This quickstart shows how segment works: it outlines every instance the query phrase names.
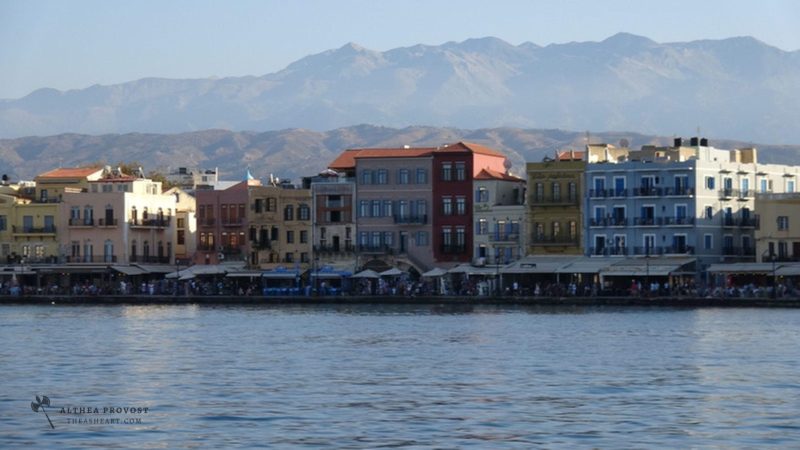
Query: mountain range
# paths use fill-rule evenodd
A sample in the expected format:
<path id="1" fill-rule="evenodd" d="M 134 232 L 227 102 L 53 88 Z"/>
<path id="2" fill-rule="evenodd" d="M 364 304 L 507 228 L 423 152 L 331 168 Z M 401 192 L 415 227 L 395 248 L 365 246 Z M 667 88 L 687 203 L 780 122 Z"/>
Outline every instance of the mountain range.
<path id="1" fill-rule="evenodd" d="M 379 52 L 353 44 L 302 58 L 278 72 L 259 76 L 195 79 L 171 79 L 149 78 L 119 84 L 64 91 L 43 88 L 19 99 L 0 100 L 0 138 L 67 133 L 95 134 L 122 133 L 182 133 L 210 129 L 253 130 L 258 131 L 297 128 L 322 131 L 363 123 L 398 128 L 419 125 L 465 129 L 488 129 L 502 127 L 585 130 L 635 130 L 648 135 L 694 134 L 699 126 L 703 135 L 781 144 L 800 142 L 800 66 L 800 52 L 784 51 L 749 37 L 660 44 L 644 37 L 621 33 L 599 42 L 575 42 L 542 46 L 530 43 L 515 45 L 491 37 L 434 45 L 419 45 Z M 262 137 L 262 133 L 229 133 L 237 139 Z M 210 131 L 200 135 L 221 136 L 224 132 Z"/>
<path id="2" fill-rule="evenodd" d="M 0 172 L 9 175 L 12 180 L 31 179 L 38 174 L 57 167 L 72 167 L 95 163 L 114 165 L 120 163 L 139 163 L 147 173 L 154 171 L 165 173 L 180 167 L 219 168 L 221 180 L 242 180 L 248 171 L 265 182 L 270 174 L 299 183 L 300 177 L 317 174 L 342 151 L 348 148 L 372 147 L 434 146 L 461 141 L 480 143 L 504 152 L 512 163 L 512 173 L 525 176 L 524 163 L 528 161 L 540 161 L 546 156 L 553 156 L 555 151 L 570 148 L 581 150 L 586 142 L 619 144 L 624 139 L 633 149 L 648 144 L 666 145 L 672 142 L 672 137 L 610 132 L 587 135 L 582 132 L 512 128 L 467 129 L 428 127 L 408 127 L 400 129 L 367 125 L 360 125 L 322 132 L 300 129 L 291 129 L 258 133 L 211 130 L 174 134 L 149 134 L 137 133 L 100 135 L 64 134 L 52 136 L 0 139 Z M 761 145 L 750 142 L 711 139 L 711 145 L 728 149 L 755 146 L 759 148 L 758 161 L 795 164 L 800 154 L 800 146 Z"/>

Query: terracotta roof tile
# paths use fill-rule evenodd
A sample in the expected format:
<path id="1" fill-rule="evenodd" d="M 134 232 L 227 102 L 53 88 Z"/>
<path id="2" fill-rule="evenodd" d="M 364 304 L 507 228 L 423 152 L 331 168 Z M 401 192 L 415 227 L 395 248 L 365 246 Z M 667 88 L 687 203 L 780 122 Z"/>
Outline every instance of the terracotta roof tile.
<path id="1" fill-rule="evenodd" d="M 503 154 L 483 145 L 466 142 L 459 142 L 452 144 L 448 144 L 438 147 L 387 148 L 376 148 L 348 149 L 343 152 L 332 162 L 327 167 L 335 170 L 350 169 L 355 168 L 356 158 L 398 158 L 411 157 L 409 158 L 428 156 L 434 153 L 469 152 L 506 158 Z"/>
<path id="2" fill-rule="evenodd" d="M 87 177 L 103 169 L 95 167 L 96 168 L 59 168 L 44 173 L 37 176 L 37 178 L 80 178 Z"/>
<path id="3" fill-rule="evenodd" d="M 568 150 L 564 151 L 557 152 L 557 158 L 559 161 L 582 160 L 585 158 L 586 151 L 571 151 Z"/>
<path id="4" fill-rule="evenodd" d="M 504 173 L 490 169 L 484 168 L 473 178 L 476 180 L 484 180 L 495 179 L 509 181 L 525 181 L 525 180 L 516 176 Z"/>

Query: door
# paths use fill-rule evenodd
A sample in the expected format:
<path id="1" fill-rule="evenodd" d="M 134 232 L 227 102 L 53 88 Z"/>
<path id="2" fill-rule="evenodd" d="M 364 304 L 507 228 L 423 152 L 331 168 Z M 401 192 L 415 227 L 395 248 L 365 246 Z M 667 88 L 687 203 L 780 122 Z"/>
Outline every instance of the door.
<path id="1" fill-rule="evenodd" d="M 406 232 L 401 232 L 399 236 L 400 237 L 399 246 L 399 250 L 402 254 L 406 252 L 407 234 Z"/>
<path id="2" fill-rule="evenodd" d="M 339 252 L 340 248 L 340 238 L 338 235 L 334 235 L 332 238 L 333 251 L 335 252 Z"/>

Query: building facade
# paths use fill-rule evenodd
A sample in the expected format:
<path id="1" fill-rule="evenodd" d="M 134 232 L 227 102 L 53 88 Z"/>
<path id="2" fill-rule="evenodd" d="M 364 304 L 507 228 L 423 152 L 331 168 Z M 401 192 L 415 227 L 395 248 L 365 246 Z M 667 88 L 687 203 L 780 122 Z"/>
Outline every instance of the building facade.
<path id="1" fill-rule="evenodd" d="M 584 254 L 584 180 L 586 167 L 585 152 L 565 151 L 557 154 L 555 159 L 546 158 L 543 162 L 527 163 L 526 168 L 528 180 L 527 201 L 527 218 L 529 234 L 528 247 L 528 254 L 561 254 L 580 255 Z"/>
<path id="2" fill-rule="evenodd" d="M 229 261 L 246 261 L 249 251 L 247 239 L 247 234 L 249 230 L 247 209 L 249 201 L 249 187 L 261 185 L 257 180 L 244 180 L 224 190 L 214 190 L 204 189 L 196 191 L 197 219 L 196 250 L 193 261 L 197 264 L 217 264 Z"/>
<path id="3" fill-rule="evenodd" d="M 250 207 L 248 213 L 249 239 L 250 252 L 249 265 L 254 268 L 273 269 L 279 266 L 290 268 L 309 269 L 312 263 L 312 243 L 311 239 L 312 225 L 311 190 L 298 188 L 286 183 L 266 186 L 251 186 L 249 190 L 249 201 Z"/>
<path id="4" fill-rule="evenodd" d="M 758 213 L 760 226 L 756 228 L 755 235 L 756 248 L 755 253 L 756 259 L 761 262 L 771 262 L 773 258 L 779 262 L 800 261 L 800 193 L 784 193 L 782 194 L 756 194 L 755 201 L 755 208 Z"/>
<path id="5" fill-rule="evenodd" d="M 474 262 L 480 265 L 501 263 L 508 264 L 525 256 L 526 242 L 525 236 L 526 208 L 524 203 L 526 183 L 524 179 L 505 173 L 484 169 L 473 179 L 474 205 Z"/>

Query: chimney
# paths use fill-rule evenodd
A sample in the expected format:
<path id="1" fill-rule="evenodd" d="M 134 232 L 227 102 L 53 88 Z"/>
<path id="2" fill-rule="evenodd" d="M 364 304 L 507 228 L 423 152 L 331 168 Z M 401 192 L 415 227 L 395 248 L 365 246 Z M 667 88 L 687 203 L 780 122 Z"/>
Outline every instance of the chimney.
<path id="1" fill-rule="evenodd" d="M 677 137 L 675 138 L 674 139 L 674 147 L 681 147 L 683 143 L 682 139 L 681 137 Z"/>
<path id="2" fill-rule="evenodd" d="M 698 137 L 692 137 L 690 141 L 690 145 L 693 146 L 698 146 L 699 142 L 699 141 Z"/>
<path id="3" fill-rule="evenodd" d="M 708 147 L 709 143 L 707 138 L 701 138 L 700 141 L 700 146 Z"/>

